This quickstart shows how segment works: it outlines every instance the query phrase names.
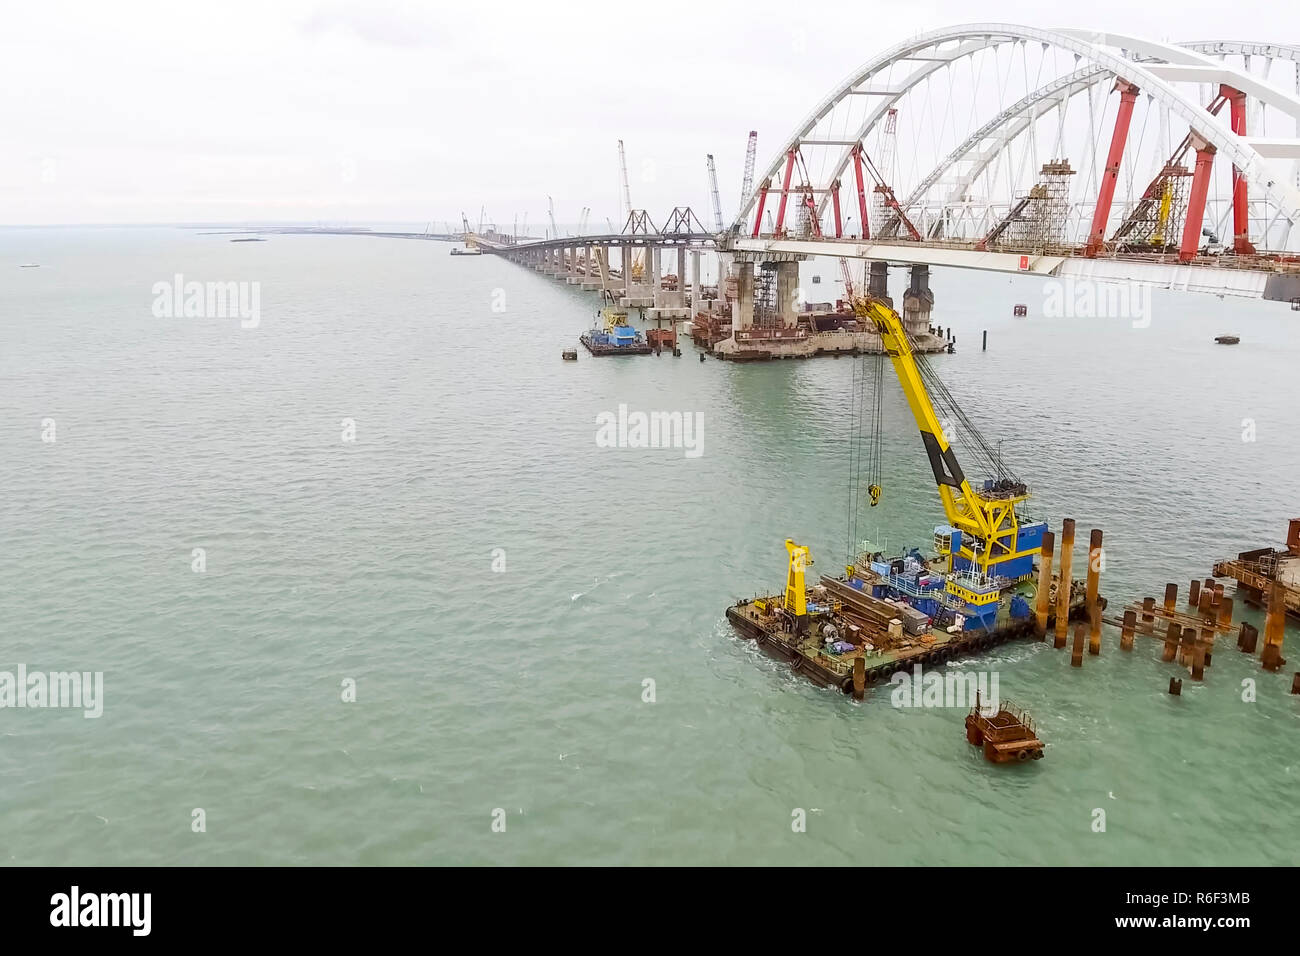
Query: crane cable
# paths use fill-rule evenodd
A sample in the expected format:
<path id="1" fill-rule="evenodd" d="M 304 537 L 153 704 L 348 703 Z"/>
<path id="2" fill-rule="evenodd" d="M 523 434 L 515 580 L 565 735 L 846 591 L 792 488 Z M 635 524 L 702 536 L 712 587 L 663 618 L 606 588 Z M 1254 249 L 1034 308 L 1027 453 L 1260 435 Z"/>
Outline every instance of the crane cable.
<path id="1" fill-rule="evenodd" d="M 849 490 L 847 557 L 850 562 L 857 561 L 858 517 L 865 470 L 870 505 L 874 507 L 879 501 L 882 460 L 884 352 L 874 355 L 874 376 L 868 396 L 868 356 L 864 354 L 861 361 L 854 363 L 851 395 L 856 407 L 851 418 L 852 432 L 850 436 Z M 870 419 L 868 432 L 868 411 Z"/>
<path id="2" fill-rule="evenodd" d="M 1005 465 L 1002 458 L 968 416 L 924 354 L 916 350 L 915 344 L 909 332 L 909 340 L 913 346 L 913 357 L 923 382 L 930 394 L 933 404 L 944 413 L 951 416 L 961 427 L 961 445 L 980 461 L 982 468 L 998 479 L 1020 484 L 1020 478 Z M 954 443 L 955 435 L 944 434 L 950 446 Z"/>
<path id="3" fill-rule="evenodd" d="M 846 560 L 850 563 L 856 562 L 856 546 L 858 495 L 861 467 L 861 439 L 864 402 L 864 358 L 862 363 L 854 362 L 852 368 L 852 382 L 850 394 L 850 414 L 848 496 L 846 539 Z"/>

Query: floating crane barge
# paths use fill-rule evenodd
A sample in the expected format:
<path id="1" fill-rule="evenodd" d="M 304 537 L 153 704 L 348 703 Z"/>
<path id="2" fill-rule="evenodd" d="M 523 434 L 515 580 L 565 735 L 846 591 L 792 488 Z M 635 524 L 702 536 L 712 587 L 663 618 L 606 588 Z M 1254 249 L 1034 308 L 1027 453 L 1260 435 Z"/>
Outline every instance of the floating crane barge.
<path id="1" fill-rule="evenodd" d="M 877 328 L 918 426 L 948 520 L 934 530 L 934 557 L 925 558 L 915 549 L 901 556 L 859 553 L 839 576 L 823 576 L 810 588 L 805 573 L 812 562 L 808 548 L 786 539 L 789 564 L 785 593 L 738 601 L 725 614 L 738 631 L 818 684 L 862 696 L 865 688 L 915 664 L 934 666 L 1034 633 L 1042 637 L 1059 616 L 1071 621 L 1095 613 L 1098 622 L 1106 601 L 1097 594 L 1095 575 L 1091 569 L 1087 585 L 1070 577 L 1068 558 L 1062 561 L 1061 576 L 1051 578 L 1052 537 L 1045 523 L 1017 516 L 1016 506 L 1030 496 L 1025 485 L 1010 474 L 911 345 L 897 312 L 877 299 L 859 299 L 854 307 Z M 930 390 L 957 416 L 999 475 L 971 486 L 939 421 Z M 867 492 L 873 507 L 880 501 L 878 409 Z M 1067 521 L 1066 556 L 1072 545 L 1073 521 Z"/>

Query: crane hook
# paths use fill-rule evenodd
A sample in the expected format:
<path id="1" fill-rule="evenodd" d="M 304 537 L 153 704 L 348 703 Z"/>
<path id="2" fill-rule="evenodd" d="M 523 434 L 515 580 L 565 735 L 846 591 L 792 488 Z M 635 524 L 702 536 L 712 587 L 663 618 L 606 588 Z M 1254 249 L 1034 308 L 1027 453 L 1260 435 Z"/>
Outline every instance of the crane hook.
<path id="1" fill-rule="evenodd" d="M 882 490 L 880 486 L 876 484 L 872 484 L 868 486 L 868 491 L 870 498 L 870 506 L 875 507 L 879 502 L 882 495 Z"/>

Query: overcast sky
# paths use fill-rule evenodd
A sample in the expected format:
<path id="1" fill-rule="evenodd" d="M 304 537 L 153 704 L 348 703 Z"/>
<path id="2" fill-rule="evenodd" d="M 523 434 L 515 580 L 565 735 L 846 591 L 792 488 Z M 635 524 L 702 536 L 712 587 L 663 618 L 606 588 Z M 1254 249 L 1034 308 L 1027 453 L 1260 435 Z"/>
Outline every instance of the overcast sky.
<path id="1" fill-rule="evenodd" d="M 404 2 L 400 0 L 120 0 L 2 0 L 0 32 L 0 224 L 237 221 L 445 221 L 485 209 L 503 228 L 527 211 L 531 227 L 544 223 L 548 193 L 560 222 L 575 222 L 582 206 L 593 206 L 592 223 L 618 217 L 617 138 L 626 140 L 634 205 L 663 213 L 678 203 L 708 209 L 704 153 L 716 156 L 724 209 L 735 208 L 748 129 L 758 129 L 760 166 L 810 108 L 860 62 L 909 34 L 958 23 L 990 21 L 1122 31 L 1168 40 L 1237 39 L 1300 43 L 1300 8 L 1293 1 L 1220 3 L 1113 0 L 1064 5 L 1018 0 L 908 0 L 902 3 L 752 2 Z"/>

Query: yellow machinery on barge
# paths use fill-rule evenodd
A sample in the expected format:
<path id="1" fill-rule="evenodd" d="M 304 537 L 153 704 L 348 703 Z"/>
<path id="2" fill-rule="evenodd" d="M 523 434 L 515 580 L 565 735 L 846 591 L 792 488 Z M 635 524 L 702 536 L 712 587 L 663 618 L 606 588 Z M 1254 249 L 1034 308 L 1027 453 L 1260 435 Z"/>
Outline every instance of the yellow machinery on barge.
<path id="1" fill-rule="evenodd" d="M 842 577 L 825 576 L 810 588 L 804 575 L 812 562 L 809 549 L 787 538 L 788 567 L 785 594 L 736 602 L 726 615 L 742 635 L 752 638 L 817 683 L 861 695 L 866 688 L 915 663 L 932 666 L 1032 632 L 1035 627 L 1028 598 L 1034 591 L 1035 560 L 1040 554 L 1046 522 L 1022 520 L 1015 509 L 1030 496 L 1025 485 L 1005 467 L 925 361 L 911 347 L 900 317 L 889 305 L 876 299 L 857 299 L 854 309 L 877 328 L 920 432 L 948 522 L 935 529 L 935 564 L 908 555 L 908 560 L 882 561 L 879 555 L 854 556 Z M 931 390 L 962 425 L 998 475 L 975 487 L 964 473 L 941 422 Z M 879 407 L 881 389 L 877 386 L 874 435 L 867 490 L 872 507 L 880 501 Z M 1085 598 L 1072 587 L 1066 609 L 1072 618 L 1084 612 Z"/>

